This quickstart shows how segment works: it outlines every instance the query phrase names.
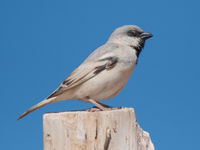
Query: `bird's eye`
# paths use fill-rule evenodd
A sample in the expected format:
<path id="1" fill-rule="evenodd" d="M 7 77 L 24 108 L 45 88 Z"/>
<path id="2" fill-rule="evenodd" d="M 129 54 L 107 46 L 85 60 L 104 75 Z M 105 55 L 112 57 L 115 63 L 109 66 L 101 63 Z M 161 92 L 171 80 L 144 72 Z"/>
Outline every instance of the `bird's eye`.
<path id="1" fill-rule="evenodd" d="M 127 35 L 131 37 L 137 36 L 136 35 L 136 31 L 131 30 L 127 32 Z"/>

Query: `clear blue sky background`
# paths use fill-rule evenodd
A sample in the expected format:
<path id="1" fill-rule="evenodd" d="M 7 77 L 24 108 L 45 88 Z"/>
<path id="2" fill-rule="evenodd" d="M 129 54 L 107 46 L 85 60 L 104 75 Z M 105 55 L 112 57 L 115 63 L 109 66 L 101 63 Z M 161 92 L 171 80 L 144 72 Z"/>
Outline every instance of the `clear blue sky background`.
<path id="1" fill-rule="evenodd" d="M 105 43 L 112 31 L 117 27 L 128 24 L 135 24 L 154 35 L 152 39 L 148 40 L 144 49 L 140 57 L 139 62 L 134 72 L 127 85 L 119 95 L 113 99 L 105 102 L 107 104 L 113 106 L 118 106 L 135 107 L 137 118 L 142 128 L 150 133 L 151 137 L 156 149 L 165 150 L 173 149 L 190 150 L 199 149 L 200 121 L 200 50 L 199 45 L 200 29 L 199 10 L 200 2 L 197 0 L 170 0 L 166 1 L 156 0 L 103 0 L 99 1 L 91 0 L 59 0 L 55 1 L 49 0 L 36 0 L 32 1 L 24 0 L 0 0 L 0 66 L 1 70 L 0 77 L 1 82 L 0 87 L 1 92 L 0 109 L 0 140 L 1 149 L 14 150 L 38 150 L 43 148 L 42 121 L 42 115 L 47 112 L 55 112 L 73 110 L 85 109 L 93 105 L 77 101 L 68 101 L 52 104 L 34 112 L 20 121 L 16 121 L 17 117 L 28 108 L 42 100 L 58 87 L 61 82 L 95 49 Z"/>

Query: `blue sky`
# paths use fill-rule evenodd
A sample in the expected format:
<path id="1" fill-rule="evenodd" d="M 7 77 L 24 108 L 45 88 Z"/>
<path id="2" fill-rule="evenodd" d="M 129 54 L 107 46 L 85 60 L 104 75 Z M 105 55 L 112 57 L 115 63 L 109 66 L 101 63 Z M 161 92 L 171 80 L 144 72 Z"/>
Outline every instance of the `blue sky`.
<path id="1" fill-rule="evenodd" d="M 1 78 L 0 91 L 1 89 L 0 112 L 1 119 L 0 124 L 0 133 L 1 149 L 7 149 L 11 150 L 15 149 L 26 150 L 42 149 L 43 145 L 42 128 L 42 115 L 47 112 L 55 112 L 73 110 L 85 109 L 93 105 L 77 101 L 68 101 L 52 104 L 32 113 L 20 121 L 16 121 L 19 115 L 31 106 L 42 100 L 58 87 L 61 82 L 96 48 L 105 43 L 112 31 L 119 26 L 130 24 L 134 24 L 155 35 L 152 39 L 148 40 L 139 60 L 138 64 L 134 72 L 127 85 L 120 94 L 113 99 L 103 103 L 113 106 L 119 106 L 134 107 L 139 123 L 144 130 L 150 132 L 152 140 L 156 148 L 164 150 L 175 149 L 187 150 L 190 149 L 199 149 L 200 121 L 199 117 L 200 113 L 200 57 L 199 41 L 200 31 L 199 8 L 200 2 L 196 0 L 172 0 L 164 1 L 156 0 L 152 1 L 146 0 L 103 0 L 99 1 L 89 0 L 80 1 L 74 0 L 59 0 L 55 1 L 49 0 L 19 1 L 9 0 L 0 0 L 0 49 L 1 53 L 0 58 Z"/>

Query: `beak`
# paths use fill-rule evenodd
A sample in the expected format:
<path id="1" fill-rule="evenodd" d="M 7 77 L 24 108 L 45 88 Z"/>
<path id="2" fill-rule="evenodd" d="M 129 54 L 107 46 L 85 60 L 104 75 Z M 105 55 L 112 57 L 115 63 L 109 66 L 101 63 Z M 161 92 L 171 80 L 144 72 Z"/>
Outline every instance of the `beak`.
<path id="1" fill-rule="evenodd" d="M 153 35 L 152 34 L 147 32 L 144 32 L 140 34 L 141 39 L 146 40 L 152 37 Z"/>

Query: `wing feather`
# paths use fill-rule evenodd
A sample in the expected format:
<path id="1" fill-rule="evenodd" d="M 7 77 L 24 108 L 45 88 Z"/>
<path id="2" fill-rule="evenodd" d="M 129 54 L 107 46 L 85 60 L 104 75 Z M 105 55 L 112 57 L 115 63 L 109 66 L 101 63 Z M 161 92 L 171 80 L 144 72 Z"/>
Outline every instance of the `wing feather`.
<path id="1" fill-rule="evenodd" d="M 75 70 L 63 81 L 58 89 L 51 94 L 48 98 L 49 98 L 60 95 L 61 94 L 65 91 L 70 89 L 85 82 L 90 79 L 97 75 L 101 72 L 106 69 L 110 69 L 114 67 L 117 62 L 118 58 L 116 57 L 109 57 L 96 61 L 98 62 L 92 63 L 84 63 Z"/>

